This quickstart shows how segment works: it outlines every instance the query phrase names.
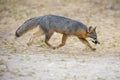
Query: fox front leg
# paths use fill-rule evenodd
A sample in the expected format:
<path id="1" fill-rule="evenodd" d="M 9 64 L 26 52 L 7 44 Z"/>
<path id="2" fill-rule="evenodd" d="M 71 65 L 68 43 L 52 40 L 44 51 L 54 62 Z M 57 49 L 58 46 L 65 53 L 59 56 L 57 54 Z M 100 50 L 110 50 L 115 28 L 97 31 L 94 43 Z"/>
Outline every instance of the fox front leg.
<path id="1" fill-rule="evenodd" d="M 68 37 L 67 35 L 63 34 L 62 41 L 63 42 L 56 47 L 53 48 L 56 48 L 54 49 L 59 48 L 65 45 L 66 41 Z"/>
<path id="2" fill-rule="evenodd" d="M 80 38 L 78 37 L 81 42 L 89 47 L 94 51 L 97 49 L 95 48 L 93 48 L 87 40 L 83 38 Z"/>

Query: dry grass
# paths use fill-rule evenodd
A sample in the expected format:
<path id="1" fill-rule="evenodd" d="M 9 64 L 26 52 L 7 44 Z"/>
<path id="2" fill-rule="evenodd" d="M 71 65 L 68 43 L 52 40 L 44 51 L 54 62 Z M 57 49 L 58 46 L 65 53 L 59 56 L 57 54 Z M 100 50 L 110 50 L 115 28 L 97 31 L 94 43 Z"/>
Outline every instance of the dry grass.
<path id="1" fill-rule="evenodd" d="M 98 26 L 97 30 L 99 41 L 100 39 L 101 44 L 98 48 L 101 50 L 108 50 L 114 47 L 115 48 L 116 48 L 120 47 L 119 42 L 120 44 L 119 39 L 120 35 L 119 34 L 119 27 L 120 13 L 118 8 L 118 10 L 114 10 L 110 8 L 108 8 L 108 6 L 115 7 L 110 3 L 105 2 L 107 1 L 102 2 L 93 0 L 63 0 L 53 0 L 51 1 L 47 0 L 41 1 L 37 0 L 35 1 L 29 0 L 31 1 L 23 0 L 20 1 L 16 0 L 10 0 L 12 1 L 6 0 L 1 0 L 0 3 L 1 3 L 0 8 L 1 15 L 0 16 L 1 22 L 0 29 L 1 33 L 0 37 L 1 39 L 5 38 L 5 34 L 6 36 L 7 41 L 3 40 L 3 45 L 5 45 L 9 44 L 13 46 L 13 45 L 17 45 L 10 41 L 12 40 L 7 38 L 8 37 L 13 37 L 15 31 L 18 27 L 20 25 L 26 20 L 29 18 L 37 16 L 39 16 L 47 14 L 53 14 L 60 15 L 68 17 L 81 21 L 87 25 L 90 26 L 90 25 L 97 26 Z M 69 47 L 72 43 L 76 42 L 76 40 L 75 37 L 68 41 L 68 43 L 70 45 L 66 46 Z M 29 36 L 24 36 L 25 39 L 29 38 L 27 37 Z M 114 35 L 111 34 L 111 30 L 112 31 Z M 55 38 L 56 40 L 56 41 L 60 38 Z M 5 28 L 9 27 L 9 30 Z M 39 46 L 43 46 L 44 48 L 44 44 Z M 4 33 L 7 32 L 9 33 Z M 73 40 L 75 39 L 75 41 Z M 14 41 L 13 39 L 12 41 Z M 57 41 L 56 43 L 58 43 Z M 77 41 L 78 42 L 78 39 Z M 7 43 L 8 42 L 10 43 Z M 14 44 L 11 44 L 12 43 Z"/>

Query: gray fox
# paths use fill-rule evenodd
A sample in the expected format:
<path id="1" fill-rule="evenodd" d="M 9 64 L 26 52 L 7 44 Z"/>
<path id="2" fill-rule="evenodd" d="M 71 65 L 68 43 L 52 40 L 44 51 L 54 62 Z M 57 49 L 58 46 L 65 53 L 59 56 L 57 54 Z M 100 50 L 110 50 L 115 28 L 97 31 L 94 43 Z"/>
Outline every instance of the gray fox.
<path id="1" fill-rule="evenodd" d="M 49 47 L 54 49 L 59 48 L 65 45 L 66 41 L 68 37 L 68 36 L 72 35 L 77 36 L 80 41 L 84 44 L 91 48 L 92 50 L 96 50 L 96 48 L 93 48 L 90 44 L 86 39 L 88 37 L 92 38 L 92 42 L 96 44 L 100 44 L 101 43 L 97 40 L 96 27 L 94 29 L 91 25 L 89 28 L 84 24 L 78 21 L 67 18 L 61 16 L 53 15 L 47 15 L 43 16 L 36 17 L 29 19 L 22 24 L 16 31 L 15 35 L 17 36 L 15 37 L 19 37 L 21 36 L 29 30 L 30 30 L 38 26 L 39 26 L 39 28 L 37 32 L 33 33 L 33 34 L 29 40 L 30 41 L 26 44 L 30 45 L 33 41 L 34 38 L 41 35 L 45 34 L 45 42 Z M 53 47 L 49 42 L 50 39 L 54 32 L 57 32 L 63 34 L 62 40 L 61 45 L 60 43 L 57 47 Z"/>

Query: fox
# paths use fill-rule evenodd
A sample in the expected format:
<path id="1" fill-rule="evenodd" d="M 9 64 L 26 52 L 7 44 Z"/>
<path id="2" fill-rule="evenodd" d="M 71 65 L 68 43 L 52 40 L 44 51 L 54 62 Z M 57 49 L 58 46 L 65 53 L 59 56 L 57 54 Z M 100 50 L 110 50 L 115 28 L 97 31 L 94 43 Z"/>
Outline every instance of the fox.
<path id="1" fill-rule="evenodd" d="M 96 27 L 91 27 L 93 26 L 87 27 L 86 25 L 79 21 L 75 20 L 65 17 L 56 15 L 53 15 L 49 14 L 51 15 L 46 15 L 42 16 L 34 17 L 27 20 L 16 30 L 15 35 L 16 37 L 20 37 L 28 31 L 34 29 L 32 28 L 36 28 L 38 25 L 39 29 L 35 32 L 33 33 L 29 40 L 27 44 L 28 46 L 31 45 L 34 39 L 35 38 L 44 34 L 45 36 L 45 41 L 44 41 L 50 48 L 55 49 L 59 48 L 65 45 L 67 38 L 72 35 L 72 36 L 76 36 L 81 42 L 87 46 L 92 50 L 96 50 L 96 48 L 92 47 L 88 40 L 87 39 L 87 38 L 91 38 L 92 39 L 91 41 L 95 44 L 100 44 L 100 43 L 97 38 Z M 61 43 L 57 46 L 55 47 L 50 44 L 49 41 L 51 37 L 54 33 L 55 32 L 62 34 L 62 39 Z"/>

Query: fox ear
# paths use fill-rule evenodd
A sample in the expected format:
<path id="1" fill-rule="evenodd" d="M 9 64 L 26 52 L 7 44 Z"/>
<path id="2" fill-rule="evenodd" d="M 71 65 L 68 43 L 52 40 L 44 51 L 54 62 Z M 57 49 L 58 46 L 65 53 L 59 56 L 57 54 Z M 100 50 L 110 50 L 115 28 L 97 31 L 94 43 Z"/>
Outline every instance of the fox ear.
<path id="1" fill-rule="evenodd" d="M 90 26 L 89 29 L 89 33 L 93 32 L 92 31 L 92 26 Z"/>
<path id="2" fill-rule="evenodd" d="M 96 31 L 96 25 L 95 28 L 92 30 Z"/>

